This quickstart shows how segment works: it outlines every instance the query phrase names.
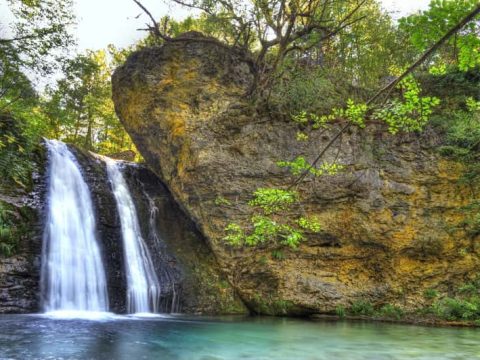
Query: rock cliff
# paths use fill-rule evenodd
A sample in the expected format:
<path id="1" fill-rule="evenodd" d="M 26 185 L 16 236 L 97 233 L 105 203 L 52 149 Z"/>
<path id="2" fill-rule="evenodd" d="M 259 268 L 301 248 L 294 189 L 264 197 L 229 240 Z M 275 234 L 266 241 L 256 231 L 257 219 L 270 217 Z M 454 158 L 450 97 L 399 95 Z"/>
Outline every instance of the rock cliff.
<path id="1" fill-rule="evenodd" d="M 378 305 L 392 303 L 411 309 L 422 306 L 424 290 L 431 288 L 447 293 L 455 286 L 475 277 L 480 261 L 475 241 L 456 226 L 462 221 L 461 207 L 471 201 L 471 191 L 457 181 L 462 172 L 461 165 L 442 159 L 435 150 L 442 140 L 432 128 L 419 135 L 389 135 L 381 125 L 373 125 L 364 130 L 351 129 L 337 144 L 333 153 L 349 170 L 336 176 L 311 179 L 300 184 L 299 191 L 304 199 L 303 211 L 320 219 L 324 230 L 318 235 L 312 236 L 296 250 L 283 249 L 283 259 L 273 259 L 271 247 L 234 249 L 223 243 L 224 227 L 231 222 L 247 225 L 252 212 L 247 202 L 256 188 L 281 186 L 292 181 L 291 174 L 275 165 L 278 160 L 291 160 L 301 154 L 311 161 L 336 132 L 313 133 L 308 143 L 295 141 L 296 126 L 286 119 L 251 105 L 246 96 L 254 77 L 254 70 L 247 55 L 195 33 L 188 33 L 160 47 L 146 48 L 132 54 L 113 76 L 113 97 L 118 115 L 151 169 L 162 179 L 176 200 L 205 236 L 223 271 L 250 309 L 262 313 L 302 314 L 332 312 L 338 305 L 347 306 L 358 300 L 366 300 Z"/>

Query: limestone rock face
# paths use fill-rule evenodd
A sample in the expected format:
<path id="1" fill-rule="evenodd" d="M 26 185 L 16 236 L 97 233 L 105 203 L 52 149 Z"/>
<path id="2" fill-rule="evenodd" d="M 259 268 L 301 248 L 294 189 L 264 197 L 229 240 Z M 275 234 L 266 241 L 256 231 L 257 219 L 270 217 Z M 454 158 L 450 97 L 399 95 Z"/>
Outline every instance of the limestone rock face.
<path id="1" fill-rule="evenodd" d="M 327 159 L 335 157 L 349 169 L 343 174 L 304 181 L 298 189 L 304 200 L 303 211 L 319 219 L 323 227 L 322 233 L 310 237 L 296 250 L 283 249 L 284 259 L 273 259 L 270 246 L 254 249 L 232 249 L 223 242 L 224 228 L 229 222 L 247 225 L 253 210 L 246 204 L 256 188 L 281 186 L 292 181 L 291 174 L 275 165 L 278 160 L 291 160 L 301 154 L 311 161 L 337 131 L 313 133 L 308 143 L 295 141 L 296 126 L 283 118 L 254 110 L 245 96 L 254 79 L 253 70 L 247 57 L 212 40 L 196 34 L 188 34 L 161 47 L 143 49 L 133 54 L 113 75 L 113 96 L 118 115 L 151 169 L 164 181 L 178 203 L 194 221 L 207 240 L 228 279 L 252 310 L 263 313 L 307 314 L 317 312 L 332 312 L 339 305 L 347 306 L 358 300 L 368 300 L 378 305 L 392 303 L 411 308 L 422 306 L 424 291 L 430 287 L 446 292 L 475 276 L 480 262 L 474 240 L 455 227 L 462 221 L 461 207 L 471 201 L 471 192 L 457 182 L 462 172 L 461 165 L 441 159 L 435 150 L 442 139 L 431 129 L 420 135 L 389 135 L 380 124 L 364 130 L 352 129 L 341 138 Z"/>

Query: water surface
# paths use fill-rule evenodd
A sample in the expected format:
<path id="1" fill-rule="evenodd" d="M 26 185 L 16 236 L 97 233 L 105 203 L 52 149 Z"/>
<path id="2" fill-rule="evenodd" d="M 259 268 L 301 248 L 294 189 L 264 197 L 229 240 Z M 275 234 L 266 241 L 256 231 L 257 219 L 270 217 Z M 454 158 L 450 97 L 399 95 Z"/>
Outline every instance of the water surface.
<path id="1" fill-rule="evenodd" d="M 174 316 L 142 318 L 112 316 L 102 321 L 58 319 L 32 315 L 0 315 L 0 359 L 163 359 L 209 360 L 230 359 L 335 359 L 369 359 L 480 359 L 480 329 L 434 328 L 378 323 L 309 321 L 293 319 L 235 317 L 231 318 L 179 317 Z"/>

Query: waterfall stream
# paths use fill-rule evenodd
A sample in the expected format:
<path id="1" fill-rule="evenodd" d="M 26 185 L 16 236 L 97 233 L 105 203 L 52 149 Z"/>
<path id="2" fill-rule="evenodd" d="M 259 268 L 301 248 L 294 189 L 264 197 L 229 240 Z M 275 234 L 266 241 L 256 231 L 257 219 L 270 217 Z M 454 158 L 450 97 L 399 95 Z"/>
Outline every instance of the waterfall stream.
<path id="1" fill-rule="evenodd" d="M 63 142 L 53 140 L 46 140 L 49 156 L 49 179 L 47 201 L 47 213 L 43 244 L 41 277 L 44 311 L 49 312 L 73 313 L 84 312 L 108 312 L 108 301 L 105 272 L 96 236 L 95 218 L 89 189 L 83 178 L 78 164 L 74 156 Z"/>
<path id="2" fill-rule="evenodd" d="M 119 165 L 116 161 L 105 158 L 108 176 L 111 182 L 121 223 L 125 257 L 125 263 L 127 279 L 127 308 L 129 313 L 155 313 L 159 311 L 159 304 L 160 288 L 158 278 L 156 274 L 150 254 L 141 233 L 137 212 L 126 182 L 123 176 Z"/>

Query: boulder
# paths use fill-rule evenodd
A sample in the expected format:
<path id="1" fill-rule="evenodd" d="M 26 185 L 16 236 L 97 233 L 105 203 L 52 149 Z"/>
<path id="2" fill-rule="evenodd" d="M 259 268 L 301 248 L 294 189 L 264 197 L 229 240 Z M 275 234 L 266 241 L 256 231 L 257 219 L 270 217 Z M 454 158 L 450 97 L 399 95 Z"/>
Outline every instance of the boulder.
<path id="1" fill-rule="evenodd" d="M 295 250 L 267 245 L 255 248 L 233 248 L 224 242 L 225 228 L 230 222 L 248 226 L 253 209 L 246 204 L 256 188 L 285 186 L 295 180 L 290 173 L 275 164 L 280 160 L 292 160 L 301 154 L 311 162 L 339 129 L 339 124 L 324 132 L 313 132 L 307 142 L 296 141 L 297 126 L 283 116 L 270 112 L 267 107 L 254 106 L 247 95 L 255 78 L 255 70 L 248 55 L 197 33 L 189 33 L 158 47 L 145 48 L 133 53 L 113 76 L 113 97 L 118 115 L 148 165 L 166 185 L 176 201 L 204 235 L 223 272 L 253 312 L 279 314 L 333 313 L 337 306 L 349 306 L 356 301 L 365 300 L 377 305 L 392 303 L 411 309 L 423 306 L 425 289 L 433 288 L 446 292 L 476 276 L 480 261 L 474 240 L 457 227 L 464 217 L 461 208 L 471 200 L 471 191 L 459 182 L 463 166 L 440 157 L 436 150 L 442 139 L 432 128 L 420 134 L 390 135 L 383 124 L 371 125 L 366 129 L 351 128 L 334 145 L 324 160 L 337 159 L 348 168 L 339 175 L 305 179 L 297 188 L 303 199 L 301 211 L 320 220 L 323 228 L 321 234 L 313 234 Z M 283 252 L 281 260 L 271 254 L 274 250 Z"/>

